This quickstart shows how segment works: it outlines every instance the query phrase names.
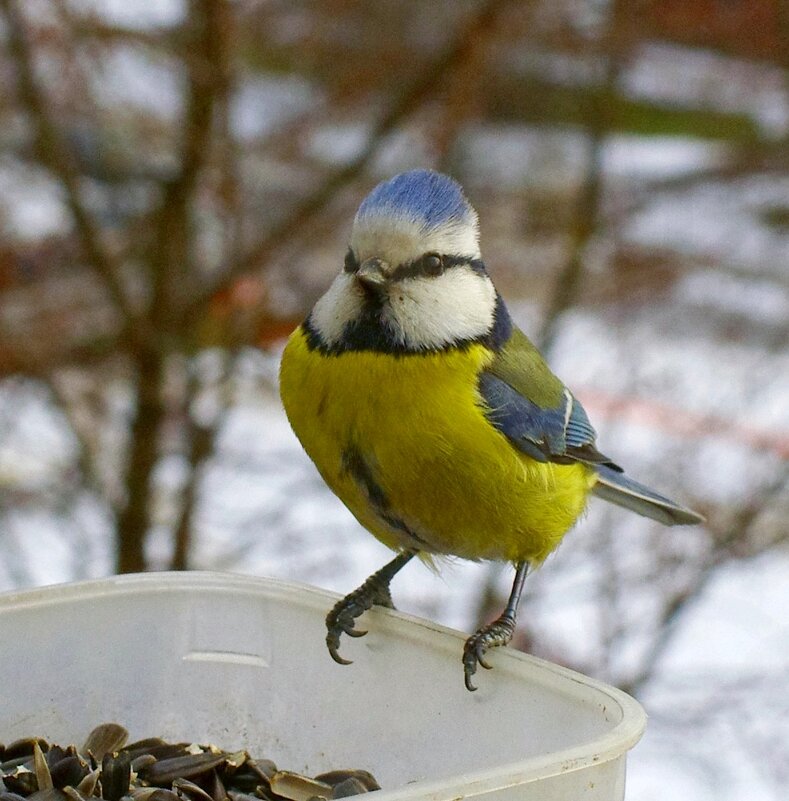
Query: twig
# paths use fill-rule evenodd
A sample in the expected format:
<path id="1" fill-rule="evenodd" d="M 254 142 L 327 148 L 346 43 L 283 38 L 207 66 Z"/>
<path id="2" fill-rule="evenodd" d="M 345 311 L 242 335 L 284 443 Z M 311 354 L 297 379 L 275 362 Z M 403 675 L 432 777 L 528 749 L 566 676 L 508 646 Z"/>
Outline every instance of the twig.
<path id="1" fill-rule="evenodd" d="M 168 413 L 162 397 L 168 368 L 168 335 L 179 320 L 172 307 L 178 302 L 178 278 L 191 272 L 189 215 L 200 175 L 208 159 L 216 100 L 226 89 L 224 76 L 230 8 L 226 0 L 192 0 L 188 24 L 193 25 L 195 55 L 190 65 L 179 173 L 166 185 L 162 203 L 152 218 L 156 227 L 148 255 L 153 293 L 149 319 L 158 336 L 158 347 L 138 349 L 135 354 L 137 409 L 132 427 L 127 469 L 125 478 L 126 502 L 118 518 L 120 541 L 118 568 L 120 572 L 135 572 L 145 569 L 144 545 L 152 514 L 153 475 L 159 456 L 160 433 Z M 177 328 L 173 334 L 184 347 L 185 331 Z"/>
<path id="2" fill-rule="evenodd" d="M 214 454 L 217 434 L 226 419 L 230 406 L 226 399 L 225 384 L 230 381 L 236 359 L 233 354 L 223 354 L 222 373 L 218 380 L 218 403 L 220 407 L 210 420 L 200 420 L 193 407 L 201 387 L 195 364 L 190 365 L 187 390 L 183 402 L 184 425 L 187 445 L 187 457 L 189 468 L 189 473 L 186 484 L 182 491 L 178 516 L 174 529 L 174 546 L 170 569 L 179 570 L 187 570 L 192 539 L 195 507 L 198 500 L 198 489 L 203 466 Z"/>
<path id="3" fill-rule="evenodd" d="M 159 434 L 167 414 L 161 397 L 166 375 L 166 361 L 160 350 L 153 349 L 147 352 L 139 351 L 135 366 L 137 371 L 135 391 L 136 397 L 136 411 L 131 425 L 129 450 L 124 481 L 125 501 L 117 517 L 117 573 L 141 572 L 146 569 L 144 546 L 153 507 L 153 475 L 159 456 Z"/>
<path id="4" fill-rule="evenodd" d="M 189 21 L 194 27 L 194 46 L 196 55 L 192 56 L 189 73 L 185 116 L 181 126 L 184 132 L 181 148 L 180 171 L 165 187 L 162 203 L 154 215 L 156 233 L 151 242 L 148 261 L 151 269 L 153 289 L 151 315 L 155 328 L 165 330 L 178 318 L 173 313 L 173 304 L 177 302 L 177 277 L 191 273 L 191 255 L 189 251 L 189 214 L 198 179 L 209 157 L 215 107 L 219 98 L 227 92 L 226 68 L 230 10 L 227 0 L 192 0 Z"/>
<path id="5" fill-rule="evenodd" d="M 79 189 L 79 176 L 72 157 L 59 132 L 50 112 L 49 104 L 35 74 L 34 57 L 24 20 L 15 0 L 0 0 L 0 7 L 3 11 L 8 27 L 8 45 L 16 65 L 18 76 L 18 92 L 20 100 L 29 113 L 35 128 L 41 160 L 59 179 L 65 190 L 67 204 L 74 220 L 87 261 L 107 289 L 111 298 L 131 336 L 138 336 L 140 331 L 138 316 L 129 301 L 119 279 L 119 267 L 111 250 L 103 243 L 99 227 L 88 211 L 82 200 Z"/>
<path id="6" fill-rule="evenodd" d="M 91 487 L 103 498 L 107 500 L 107 493 L 101 479 L 101 474 L 98 468 L 94 445 L 91 440 L 91 434 L 95 434 L 95 420 L 91 419 L 93 432 L 89 432 L 76 413 L 72 402 L 56 374 L 52 371 L 42 377 L 55 405 L 61 412 L 76 441 L 77 449 L 77 466 L 87 485 Z"/>
<path id="7" fill-rule="evenodd" d="M 699 598 L 716 573 L 715 569 L 731 558 L 734 547 L 745 539 L 749 530 L 763 511 L 783 492 L 789 479 L 789 463 L 784 463 L 784 467 L 752 503 L 745 507 L 715 540 L 709 557 L 700 569 L 700 575 L 693 584 L 675 592 L 667 601 L 657 624 L 657 633 L 650 647 L 642 659 L 642 667 L 627 682 L 619 683 L 620 688 L 631 694 L 637 694 L 653 677 L 660 659 L 670 645 L 677 630 L 679 621 L 692 603 Z"/>
<path id="8" fill-rule="evenodd" d="M 599 52 L 606 54 L 605 76 L 601 92 L 591 92 L 587 123 L 587 147 L 584 176 L 575 208 L 569 257 L 557 277 L 537 340 L 539 347 L 544 351 L 550 351 L 555 341 L 559 317 L 576 302 L 584 270 L 584 259 L 587 247 L 598 226 L 603 190 L 603 150 L 611 125 L 608 103 L 608 98 L 613 95 L 623 58 L 622 47 L 618 40 L 621 34 L 622 1 L 616 0 L 612 5 L 605 31 L 601 35 L 597 43 Z"/>

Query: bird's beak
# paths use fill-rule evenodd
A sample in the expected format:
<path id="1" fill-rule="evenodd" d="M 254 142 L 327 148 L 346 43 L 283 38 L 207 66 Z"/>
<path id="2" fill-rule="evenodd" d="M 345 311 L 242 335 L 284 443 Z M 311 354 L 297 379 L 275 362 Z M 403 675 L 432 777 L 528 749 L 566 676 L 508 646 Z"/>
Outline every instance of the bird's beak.
<path id="1" fill-rule="evenodd" d="M 377 258 L 369 258 L 361 263 L 360 267 L 355 274 L 356 278 L 365 289 L 380 292 L 389 281 L 390 265 L 386 262 Z"/>

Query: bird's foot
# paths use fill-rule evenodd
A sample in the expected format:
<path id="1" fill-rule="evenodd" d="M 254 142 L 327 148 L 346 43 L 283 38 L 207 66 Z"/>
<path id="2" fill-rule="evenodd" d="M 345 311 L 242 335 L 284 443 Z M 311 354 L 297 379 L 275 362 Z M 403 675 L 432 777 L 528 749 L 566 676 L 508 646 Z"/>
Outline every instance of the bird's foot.
<path id="1" fill-rule="evenodd" d="M 340 656 L 338 651 L 341 633 L 354 637 L 362 637 L 368 632 L 355 629 L 355 620 L 374 605 L 395 609 L 389 587 L 390 576 L 382 575 L 380 571 L 368 578 L 361 586 L 339 601 L 328 614 L 326 620 L 327 631 L 326 642 L 330 654 L 337 663 L 346 665 L 352 662 Z"/>
<path id="2" fill-rule="evenodd" d="M 512 639 L 515 628 L 515 617 L 506 613 L 489 624 L 482 627 L 466 640 L 463 653 L 463 660 L 466 688 L 470 691 L 474 691 L 478 688 L 473 685 L 471 680 L 477 669 L 478 664 L 487 670 L 493 667 L 485 661 L 485 656 L 488 650 L 492 648 L 507 645 Z"/>

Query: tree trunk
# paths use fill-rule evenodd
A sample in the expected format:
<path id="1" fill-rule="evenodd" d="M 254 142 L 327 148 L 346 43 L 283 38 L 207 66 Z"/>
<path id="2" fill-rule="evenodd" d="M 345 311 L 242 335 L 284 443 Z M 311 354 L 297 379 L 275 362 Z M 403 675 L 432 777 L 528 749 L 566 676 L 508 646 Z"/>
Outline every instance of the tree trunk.
<path id="1" fill-rule="evenodd" d="M 122 573 L 145 571 L 146 567 L 144 548 L 146 535 L 150 525 L 153 492 L 152 475 L 158 460 L 158 446 L 159 434 L 165 414 L 161 393 L 164 376 L 164 358 L 157 351 L 144 351 L 137 358 L 137 409 L 132 426 L 125 482 L 126 495 L 125 505 L 118 516 L 117 572 Z"/>

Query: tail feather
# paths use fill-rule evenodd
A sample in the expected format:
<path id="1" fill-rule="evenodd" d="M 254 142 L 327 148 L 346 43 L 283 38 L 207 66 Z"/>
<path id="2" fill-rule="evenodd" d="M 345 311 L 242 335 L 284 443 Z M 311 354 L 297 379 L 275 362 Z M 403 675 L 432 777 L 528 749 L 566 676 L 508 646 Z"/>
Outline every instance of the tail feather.
<path id="1" fill-rule="evenodd" d="M 592 490 L 594 494 L 610 502 L 667 525 L 689 525 L 704 522 L 704 517 L 690 509 L 684 507 L 605 465 L 594 465 L 598 479 Z"/>

